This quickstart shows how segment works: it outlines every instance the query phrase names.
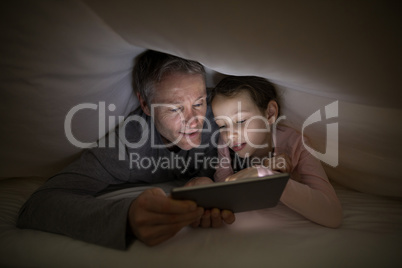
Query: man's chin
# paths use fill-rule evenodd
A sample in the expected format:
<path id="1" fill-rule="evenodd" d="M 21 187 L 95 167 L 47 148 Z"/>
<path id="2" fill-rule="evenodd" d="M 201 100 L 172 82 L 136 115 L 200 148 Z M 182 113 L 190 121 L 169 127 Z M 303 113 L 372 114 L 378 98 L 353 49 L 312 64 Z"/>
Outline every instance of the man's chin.
<path id="1" fill-rule="evenodd" d="M 191 141 L 183 140 L 177 145 L 180 149 L 185 150 L 189 150 L 200 146 L 201 142 L 201 140 L 194 141 L 190 140 Z"/>

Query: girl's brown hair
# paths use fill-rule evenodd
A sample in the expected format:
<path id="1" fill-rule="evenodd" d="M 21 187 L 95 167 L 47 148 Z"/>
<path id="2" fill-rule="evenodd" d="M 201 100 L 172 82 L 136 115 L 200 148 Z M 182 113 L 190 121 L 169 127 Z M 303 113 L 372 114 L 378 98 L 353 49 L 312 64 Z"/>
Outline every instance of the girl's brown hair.
<path id="1" fill-rule="evenodd" d="M 278 116 L 280 113 L 280 108 L 278 96 L 275 88 L 273 84 L 266 79 L 261 77 L 253 76 L 228 76 L 223 79 L 219 82 L 217 86 L 210 91 L 210 100 L 211 102 L 216 95 L 220 94 L 228 97 L 232 97 L 242 91 L 247 91 L 250 95 L 254 102 L 261 111 L 265 111 L 270 100 L 274 100 L 278 105 Z"/>

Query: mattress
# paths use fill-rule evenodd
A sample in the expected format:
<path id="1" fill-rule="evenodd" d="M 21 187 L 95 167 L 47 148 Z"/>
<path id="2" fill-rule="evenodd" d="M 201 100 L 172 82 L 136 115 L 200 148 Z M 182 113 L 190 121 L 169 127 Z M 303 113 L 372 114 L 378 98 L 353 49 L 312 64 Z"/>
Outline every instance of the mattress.
<path id="1" fill-rule="evenodd" d="M 149 247 L 139 241 L 133 241 L 126 251 L 114 250 L 72 239 L 61 235 L 26 229 L 22 230 L 15 227 L 18 210 L 33 191 L 44 182 L 44 178 L 38 177 L 16 178 L 0 181 L 0 267 L 114 267 L 267 267 L 271 265 L 275 267 L 400 267 L 402 260 L 400 253 L 400 243 L 402 239 L 402 199 L 383 197 L 357 192 L 335 184 L 335 189 L 341 201 L 344 211 L 343 225 L 337 229 L 322 227 L 307 220 L 280 203 L 273 208 L 237 213 L 235 224 L 217 229 L 202 229 L 184 228 L 173 238 L 155 247 Z"/>

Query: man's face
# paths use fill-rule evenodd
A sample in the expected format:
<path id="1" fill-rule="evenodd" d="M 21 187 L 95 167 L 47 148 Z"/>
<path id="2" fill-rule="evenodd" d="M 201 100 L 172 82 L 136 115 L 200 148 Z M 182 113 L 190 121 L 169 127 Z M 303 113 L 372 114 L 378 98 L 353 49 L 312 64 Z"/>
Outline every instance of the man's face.
<path id="1" fill-rule="evenodd" d="M 151 101 L 151 106 L 145 106 L 144 111 L 153 117 L 154 123 L 164 142 L 169 147 L 175 145 L 184 150 L 188 150 L 201 145 L 201 134 L 207 107 L 206 98 L 206 88 L 203 76 L 198 74 L 190 74 L 174 73 L 166 76 L 160 82 L 155 85 L 154 97 Z"/>

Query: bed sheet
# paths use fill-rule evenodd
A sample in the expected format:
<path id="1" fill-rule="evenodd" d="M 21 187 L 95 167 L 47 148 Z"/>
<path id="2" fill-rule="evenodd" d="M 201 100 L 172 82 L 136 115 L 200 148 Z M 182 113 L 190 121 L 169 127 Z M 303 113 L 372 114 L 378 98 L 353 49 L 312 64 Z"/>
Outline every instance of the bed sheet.
<path id="1" fill-rule="evenodd" d="M 279 267 L 399 267 L 402 262 L 399 247 L 402 240 L 402 200 L 376 196 L 357 192 L 335 185 L 336 190 L 344 208 L 344 220 L 342 226 L 338 229 L 325 228 L 310 222 L 281 204 L 274 208 L 241 213 L 236 214 L 236 222 L 232 225 L 217 229 L 199 229 L 185 228 L 173 238 L 162 244 L 154 247 L 148 247 L 138 241 L 133 242 L 125 252 L 90 244 L 59 235 L 32 230 L 22 230 L 15 227 L 18 210 L 33 191 L 43 183 L 44 179 L 39 177 L 16 178 L 0 181 L 0 267 L 22 267 L 26 266 L 41 267 L 123 267 L 137 265 L 144 267 L 265 267 L 269 265 Z"/>

